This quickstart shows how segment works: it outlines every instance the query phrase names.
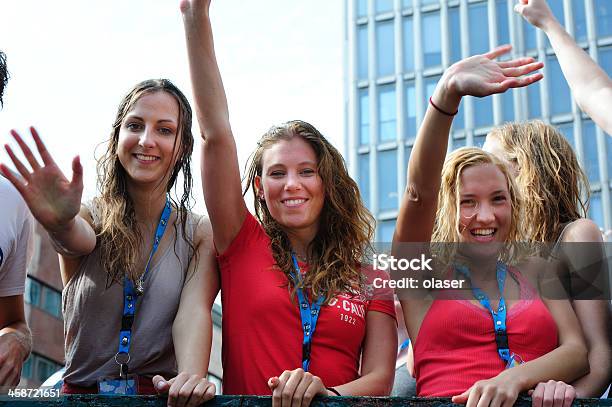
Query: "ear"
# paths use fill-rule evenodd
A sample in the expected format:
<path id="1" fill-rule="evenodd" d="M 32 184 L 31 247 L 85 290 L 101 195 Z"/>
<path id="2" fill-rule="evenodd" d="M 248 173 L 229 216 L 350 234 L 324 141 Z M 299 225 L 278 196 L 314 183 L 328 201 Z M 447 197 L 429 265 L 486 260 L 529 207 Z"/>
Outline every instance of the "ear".
<path id="1" fill-rule="evenodd" d="M 259 200 L 264 200 L 264 190 L 263 190 L 261 177 L 257 175 L 254 179 L 254 186 Z"/>

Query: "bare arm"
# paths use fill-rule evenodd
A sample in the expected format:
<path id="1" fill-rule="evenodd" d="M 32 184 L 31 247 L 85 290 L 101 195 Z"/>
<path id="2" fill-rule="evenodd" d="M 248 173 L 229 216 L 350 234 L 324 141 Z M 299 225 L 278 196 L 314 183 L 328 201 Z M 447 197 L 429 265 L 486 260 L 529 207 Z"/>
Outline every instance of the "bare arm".
<path id="1" fill-rule="evenodd" d="M 605 71 L 581 48 L 575 42 L 553 15 L 545 0 L 520 0 L 514 9 L 520 14 L 531 24 L 543 30 L 549 39 L 557 57 L 565 77 L 580 108 L 590 116 L 596 124 L 612 136 L 612 118 L 609 113 L 612 108 L 612 81 Z"/>
<path id="2" fill-rule="evenodd" d="M 180 5 L 183 16 L 196 113 L 203 139 L 202 148 L 202 179 L 205 202 L 211 221 L 215 245 L 219 253 L 224 252 L 238 233 L 246 215 L 247 208 L 242 197 L 240 175 L 235 141 L 232 134 L 226 97 L 216 59 L 209 13 L 210 0 L 183 0 Z"/>
<path id="3" fill-rule="evenodd" d="M 5 386 L 15 386 L 19 383 L 22 367 L 25 360 L 31 352 L 32 340 L 30 331 L 25 320 L 23 296 L 21 295 L 6 297 L 0 297 L 0 387 Z"/>

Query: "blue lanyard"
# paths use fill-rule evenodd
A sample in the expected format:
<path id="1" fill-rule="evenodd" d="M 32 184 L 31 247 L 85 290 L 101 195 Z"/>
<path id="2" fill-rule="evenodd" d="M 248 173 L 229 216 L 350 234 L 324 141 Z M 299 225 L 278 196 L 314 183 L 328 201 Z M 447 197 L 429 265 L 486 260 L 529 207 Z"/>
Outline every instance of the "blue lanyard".
<path id="1" fill-rule="evenodd" d="M 124 302 L 121 329 L 119 335 L 119 350 L 115 356 L 115 360 L 120 366 L 120 377 L 127 377 L 127 365 L 130 359 L 129 350 L 131 342 L 131 330 L 135 315 L 137 297 L 144 294 L 143 287 L 143 283 L 145 278 L 148 273 L 152 259 L 158 248 L 165 231 L 172 209 L 169 198 L 167 198 L 164 209 L 161 215 L 156 231 L 152 248 L 143 274 L 139 279 L 135 287 L 131 280 L 126 276 L 124 280 L 124 286 L 123 290 L 124 298 Z"/>
<path id="2" fill-rule="evenodd" d="M 297 292 L 298 300 L 303 332 L 302 357 L 302 367 L 305 372 L 308 372 L 309 368 L 311 353 L 312 339 L 320 312 L 320 307 L 324 300 L 324 296 L 319 296 L 317 300 L 311 305 L 302 289 L 298 287 Z M 301 272 L 295 255 L 292 252 L 292 257 L 295 273 L 290 274 L 297 287 L 301 279 Z"/>
<path id="3" fill-rule="evenodd" d="M 496 269 L 496 273 L 500 296 L 497 312 L 492 310 L 488 296 L 480 289 L 472 284 L 469 270 L 466 266 L 460 265 L 454 267 L 460 273 L 466 276 L 470 283 L 474 297 L 491 313 L 493 320 L 495 333 L 495 337 L 498 353 L 501 359 L 508 363 L 511 358 L 508 342 L 506 323 L 506 308 L 503 293 L 507 270 L 506 264 L 497 261 Z"/>

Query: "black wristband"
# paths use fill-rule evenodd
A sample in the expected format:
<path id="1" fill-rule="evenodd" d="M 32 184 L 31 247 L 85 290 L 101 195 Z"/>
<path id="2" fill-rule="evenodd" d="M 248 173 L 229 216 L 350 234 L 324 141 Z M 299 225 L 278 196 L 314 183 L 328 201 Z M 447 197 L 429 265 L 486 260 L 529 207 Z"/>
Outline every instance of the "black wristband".
<path id="1" fill-rule="evenodd" d="M 446 115 L 447 116 L 454 116 L 458 114 L 458 110 L 452 113 L 447 112 L 438 107 L 433 101 L 431 96 L 429 99 L 429 101 L 433 108 L 442 114 Z"/>
<path id="2" fill-rule="evenodd" d="M 330 391 L 336 395 L 337 396 L 341 396 L 341 395 L 335 388 L 331 387 L 326 387 L 326 389 Z"/>

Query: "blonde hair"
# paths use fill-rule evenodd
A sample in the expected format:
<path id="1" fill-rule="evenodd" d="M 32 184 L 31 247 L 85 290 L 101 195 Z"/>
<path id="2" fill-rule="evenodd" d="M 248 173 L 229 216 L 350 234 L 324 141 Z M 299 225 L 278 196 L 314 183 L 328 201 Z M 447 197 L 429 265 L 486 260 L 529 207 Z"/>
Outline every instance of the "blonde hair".
<path id="1" fill-rule="evenodd" d="M 524 123 L 509 123 L 493 130 L 489 136 L 499 140 L 505 152 L 505 158 L 519 167 L 519 173 L 516 181 L 524 201 L 524 213 L 528 221 L 525 238 L 530 241 L 543 242 L 554 242 L 560 234 L 564 225 L 587 215 L 588 211 L 589 183 L 584 171 L 580 168 L 577 158 L 570 144 L 555 128 L 540 121 L 532 121 Z"/>
<path id="2" fill-rule="evenodd" d="M 263 155 L 266 149 L 280 141 L 300 137 L 313 149 L 317 157 L 317 171 L 323 183 L 325 196 L 323 207 L 320 214 L 319 229 L 308 249 L 309 270 L 301 285 L 310 288 L 315 296 L 322 294 L 327 302 L 335 295 L 341 292 L 351 292 L 360 286 L 363 280 L 360 264 L 367 253 L 374 233 L 374 219 L 363 203 L 357 184 L 349 175 L 341 155 L 315 127 L 303 121 L 295 120 L 271 128 L 258 142 L 258 147 L 252 155 L 246 174 L 247 184 L 244 190 L 245 195 L 250 186 L 253 190 L 255 214 L 271 240 L 271 250 L 277 267 L 292 281 L 290 275 L 293 270 L 290 241 L 282 227 L 272 216 L 264 200 L 259 198 L 255 185 L 255 179 L 262 176 L 263 164 Z"/>

